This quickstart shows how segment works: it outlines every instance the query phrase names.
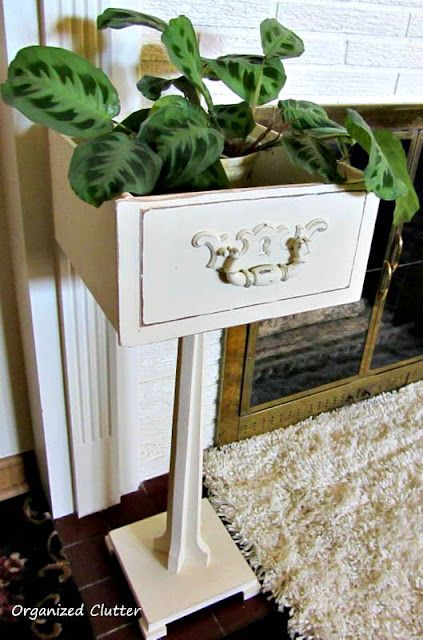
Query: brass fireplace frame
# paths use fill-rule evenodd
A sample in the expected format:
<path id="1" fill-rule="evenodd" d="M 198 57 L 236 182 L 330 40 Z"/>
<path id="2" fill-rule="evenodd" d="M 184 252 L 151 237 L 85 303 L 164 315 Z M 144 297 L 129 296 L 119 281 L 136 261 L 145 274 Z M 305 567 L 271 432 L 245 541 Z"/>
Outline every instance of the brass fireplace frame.
<path id="1" fill-rule="evenodd" d="M 392 275 L 398 265 L 402 246 L 402 226 L 392 227 L 386 249 L 385 257 L 365 342 L 359 374 L 251 407 L 251 394 L 254 369 L 258 323 L 230 328 L 225 331 L 224 344 L 220 381 L 220 397 L 216 437 L 216 444 L 221 445 L 292 424 L 312 415 L 339 407 L 418 380 L 423 378 L 423 355 L 376 369 L 371 369 L 371 363 L 378 336 L 378 332 Z M 414 178 L 423 148 L 423 105 L 390 105 L 386 106 L 362 106 L 356 107 L 371 125 L 392 129 L 404 140 L 410 140 L 408 159 L 410 173 Z M 278 129 L 274 107 L 261 109 L 261 122 L 265 124 L 272 122 L 273 128 Z M 341 122 L 345 114 L 345 106 L 328 108 L 329 116 Z"/>

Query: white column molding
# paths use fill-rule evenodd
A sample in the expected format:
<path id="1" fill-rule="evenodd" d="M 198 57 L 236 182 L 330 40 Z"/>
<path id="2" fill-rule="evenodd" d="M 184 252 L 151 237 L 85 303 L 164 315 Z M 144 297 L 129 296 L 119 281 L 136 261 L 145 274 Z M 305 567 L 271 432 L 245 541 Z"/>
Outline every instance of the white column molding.
<path id="1" fill-rule="evenodd" d="M 60 269 L 60 294 L 63 341 L 66 366 L 66 387 L 73 462 L 73 474 L 76 508 L 80 517 L 118 502 L 122 493 L 119 472 L 118 432 L 117 427 L 120 422 L 119 409 L 117 401 L 122 384 L 119 379 L 120 367 L 116 368 L 116 344 L 112 330 L 103 313 L 81 280 L 74 272 L 67 258 L 58 250 Z"/>

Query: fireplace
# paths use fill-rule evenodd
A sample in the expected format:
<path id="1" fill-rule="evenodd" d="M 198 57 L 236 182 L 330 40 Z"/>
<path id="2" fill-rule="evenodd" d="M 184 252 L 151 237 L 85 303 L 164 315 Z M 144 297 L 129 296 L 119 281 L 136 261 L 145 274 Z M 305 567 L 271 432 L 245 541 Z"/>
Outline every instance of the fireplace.
<path id="1" fill-rule="evenodd" d="M 294 423 L 309 416 L 360 400 L 423 378 L 423 211 L 419 212 L 410 224 L 392 228 L 393 203 L 381 203 L 361 300 L 355 303 L 265 321 L 226 330 L 221 380 L 221 398 L 216 441 L 223 444 Z M 377 109 L 360 109 L 364 116 L 375 125 L 390 127 L 398 132 L 408 157 L 410 168 L 421 202 L 423 198 L 423 108 L 382 107 Z M 342 109 L 332 109 L 331 116 L 340 120 Z"/>

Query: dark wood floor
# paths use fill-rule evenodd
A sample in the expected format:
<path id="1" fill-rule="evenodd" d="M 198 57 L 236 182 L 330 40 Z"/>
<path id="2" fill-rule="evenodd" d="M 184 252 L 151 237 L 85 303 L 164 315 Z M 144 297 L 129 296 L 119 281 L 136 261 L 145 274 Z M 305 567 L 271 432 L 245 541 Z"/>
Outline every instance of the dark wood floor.
<path id="1" fill-rule="evenodd" d="M 103 537 L 109 530 L 164 511 L 166 507 L 167 476 L 162 476 L 143 483 L 139 490 L 122 498 L 121 504 L 81 519 L 73 515 L 56 520 L 56 527 L 87 610 L 94 604 L 103 603 L 108 606 L 122 605 L 136 607 L 134 601 L 115 559 L 108 554 Z M 168 625 L 168 640 L 219 640 L 223 638 L 234 640 L 273 639 L 283 640 L 288 637 L 286 631 L 287 616 L 277 612 L 276 607 L 261 594 L 244 602 L 241 596 L 235 596 L 180 620 Z M 127 617 L 90 616 L 95 639 L 100 640 L 140 640 L 141 636 L 137 622 Z"/>

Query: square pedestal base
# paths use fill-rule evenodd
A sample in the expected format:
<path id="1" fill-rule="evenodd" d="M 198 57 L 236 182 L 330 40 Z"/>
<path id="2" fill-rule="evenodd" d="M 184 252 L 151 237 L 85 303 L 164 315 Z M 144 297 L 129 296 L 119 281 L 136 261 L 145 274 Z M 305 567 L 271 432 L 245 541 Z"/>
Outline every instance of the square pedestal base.
<path id="1" fill-rule="evenodd" d="M 166 512 L 111 531 L 107 538 L 109 549 L 114 552 L 125 574 L 135 599 L 142 612 L 140 627 L 146 640 L 156 640 L 166 635 L 166 624 L 242 591 L 245 599 L 256 595 L 260 590 L 260 586 L 254 573 L 242 555 L 207 499 L 203 499 L 201 512 L 202 518 L 202 537 L 211 549 L 211 559 L 208 567 L 190 567 L 177 574 L 169 573 L 166 567 L 166 555 L 153 549 L 154 539 L 164 533 L 166 522 Z"/>

